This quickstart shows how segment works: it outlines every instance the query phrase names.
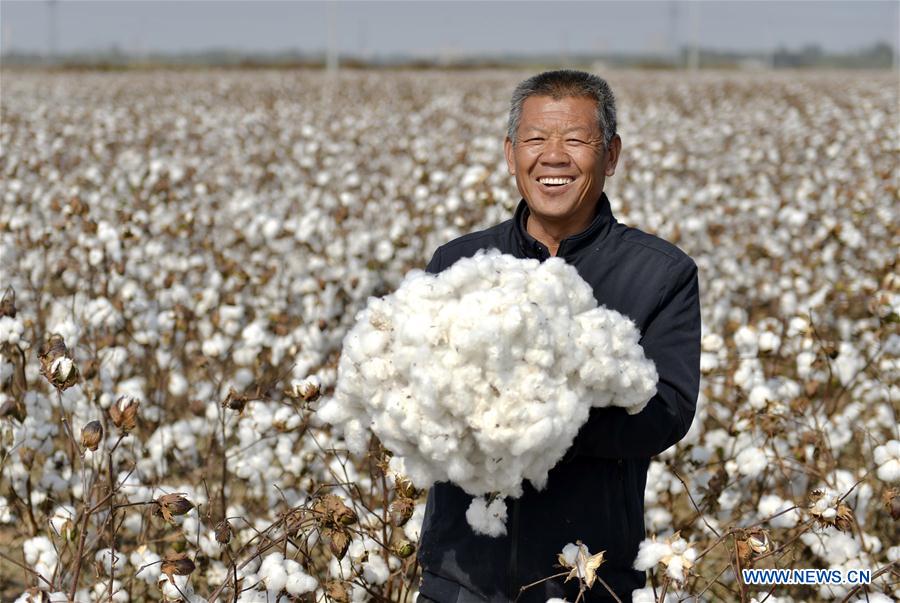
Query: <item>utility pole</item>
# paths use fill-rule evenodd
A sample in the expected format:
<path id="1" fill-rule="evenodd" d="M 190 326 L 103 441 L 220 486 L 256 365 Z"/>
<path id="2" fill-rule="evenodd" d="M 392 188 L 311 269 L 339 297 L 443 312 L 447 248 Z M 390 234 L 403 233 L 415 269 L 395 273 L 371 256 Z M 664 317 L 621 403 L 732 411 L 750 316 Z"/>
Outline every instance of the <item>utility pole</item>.
<path id="1" fill-rule="evenodd" d="M 339 62 L 337 46 L 336 21 L 336 1 L 330 0 L 327 4 L 327 23 L 328 21 L 327 34 L 326 69 L 329 76 L 333 76 L 337 71 L 339 66 Z"/>
<path id="2" fill-rule="evenodd" d="M 669 7 L 669 42 L 670 50 L 674 66 L 677 67 L 681 66 L 681 62 L 679 54 L 678 41 L 678 13 L 679 11 L 678 0 L 671 0 Z"/>
<path id="3" fill-rule="evenodd" d="M 698 70 L 700 63 L 699 48 L 700 26 L 700 2 L 695 0 L 690 3 L 691 29 L 691 43 L 688 58 L 688 66 L 689 70 L 694 71 Z"/>
<path id="4" fill-rule="evenodd" d="M 338 72 L 339 64 L 337 48 L 336 23 L 336 0 L 329 0 L 326 4 L 326 38 L 325 61 L 325 71 L 324 84 L 321 88 L 323 105 L 330 114 L 334 114 L 334 101 L 336 97 L 338 84 Z"/>
<path id="5" fill-rule="evenodd" d="M 58 0 L 48 0 L 47 4 L 48 8 L 48 62 L 51 63 L 55 62 L 57 55 L 58 46 L 57 17 L 57 8 Z"/>

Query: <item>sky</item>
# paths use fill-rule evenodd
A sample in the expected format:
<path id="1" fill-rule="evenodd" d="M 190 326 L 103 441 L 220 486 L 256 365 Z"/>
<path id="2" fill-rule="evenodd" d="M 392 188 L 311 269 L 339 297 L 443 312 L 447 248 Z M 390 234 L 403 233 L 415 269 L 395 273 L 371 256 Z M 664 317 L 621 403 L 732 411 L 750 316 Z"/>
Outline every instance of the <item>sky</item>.
<path id="1" fill-rule="evenodd" d="M 45 53 L 51 49 L 51 6 L 55 6 L 55 49 L 60 53 L 111 49 L 113 45 L 127 52 L 192 52 L 218 48 L 249 52 L 274 52 L 292 50 L 318 53 L 325 50 L 330 35 L 339 53 L 370 58 L 391 55 L 461 57 L 509 54 L 622 53 L 666 53 L 697 38 L 701 47 L 723 50 L 754 51 L 818 44 L 827 51 L 849 51 L 884 41 L 897 48 L 900 36 L 900 1 L 730 1 L 688 2 L 676 1 L 580 2 L 385 2 L 159 1 L 0 0 L 0 46 L 4 52 L 12 50 Z"/>

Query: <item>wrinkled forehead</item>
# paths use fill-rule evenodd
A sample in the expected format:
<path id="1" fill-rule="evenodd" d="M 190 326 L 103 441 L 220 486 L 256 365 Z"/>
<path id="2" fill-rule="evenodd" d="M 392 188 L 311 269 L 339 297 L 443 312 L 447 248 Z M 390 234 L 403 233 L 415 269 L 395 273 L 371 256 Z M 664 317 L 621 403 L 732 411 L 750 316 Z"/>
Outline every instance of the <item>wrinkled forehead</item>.
<path id="1" fill-rule="evenodd" d="M 530 130 L 536 130 L 552 132 L 562 132 L 581 131 L 587 134 L 599 134 L 599 125 L 597 121 L 597 102 L 588 97 L 566 97 L 556 98 L 549 96 L 533 96 L 526 99 L 522 106 L 522 114 L 519 126 L 519 131 Z"/>

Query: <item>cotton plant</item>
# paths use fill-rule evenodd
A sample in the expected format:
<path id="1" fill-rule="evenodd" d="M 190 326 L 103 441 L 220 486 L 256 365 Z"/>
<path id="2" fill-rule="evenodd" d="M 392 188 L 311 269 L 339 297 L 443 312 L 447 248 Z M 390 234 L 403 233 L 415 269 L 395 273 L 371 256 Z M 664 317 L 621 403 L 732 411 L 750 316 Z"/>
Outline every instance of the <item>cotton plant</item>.
<path id="1" fill-rule="evenodd" d="M 658 541 L 654 539 L 645 539 L 640 543 L 638 553 L 633 565 L 635 569 L 642 571 L 650 570 L 659 565 L 665 568 L 665 575 L 670 579 L 680 583 L 684 582 L 694 564 L 697 559 L 697 552 L 685 538 L 681 537 L 678 532 L 663 541 Z"/>
<path id="2" fill-rule="evenodd" d="M 465 516 L 475 532 L 497 537 L 505 532 L 506 508 L 503 496 L 520 497 L 524 479 L 543 489 L 549 471 L 566 452 L 592 407 L 617 406 L 638 414 L 656 392 L 657 373 L 638 343 L 640 335 L 634 324 L 620 313 L 597 306 L 591 287 L 563 259 L 523 260 L 492 250 L 461 260 L 437 276 L 414 270 L 391 296 L 371 299 L 344 340 L 336 392 L 317 412 L 320 419 L 342 427 L 350 451 L 360 455 L 366 448 L 370 428 L 388 450 L 398 456 L 415 487 L 426 488 L 437 481 L 452 481 L 475 497 Z"/>
<path id="3" fill-rule="evenodd" d="M 598 578 L 596 574 L 598 569 L 604 562 L 604 552 L 592 554 L 586 545 L 580 542 L 573 543 L 567 543 L 558 557 L 558 564 L 569 571 L 564 581 L 577 580 L 589 589 L 593 587 L 595 582 Z"/>

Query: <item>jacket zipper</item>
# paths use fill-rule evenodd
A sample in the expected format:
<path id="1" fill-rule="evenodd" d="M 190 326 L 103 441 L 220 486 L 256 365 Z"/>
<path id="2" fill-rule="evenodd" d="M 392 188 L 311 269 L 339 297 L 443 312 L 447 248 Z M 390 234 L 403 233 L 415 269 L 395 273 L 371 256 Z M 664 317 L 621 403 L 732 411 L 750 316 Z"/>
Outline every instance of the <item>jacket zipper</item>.
<path id="1" fill-rule="evenodd" d="M 517 559 L 519 508 L 519 499 L 512 499 L 512 505 L 510 527 L 510 552 L 508 573 L 509 575 L 509 596 L 514 599 L 518 593 L 516 583 L 516 570 L 518 561 Z"/>

